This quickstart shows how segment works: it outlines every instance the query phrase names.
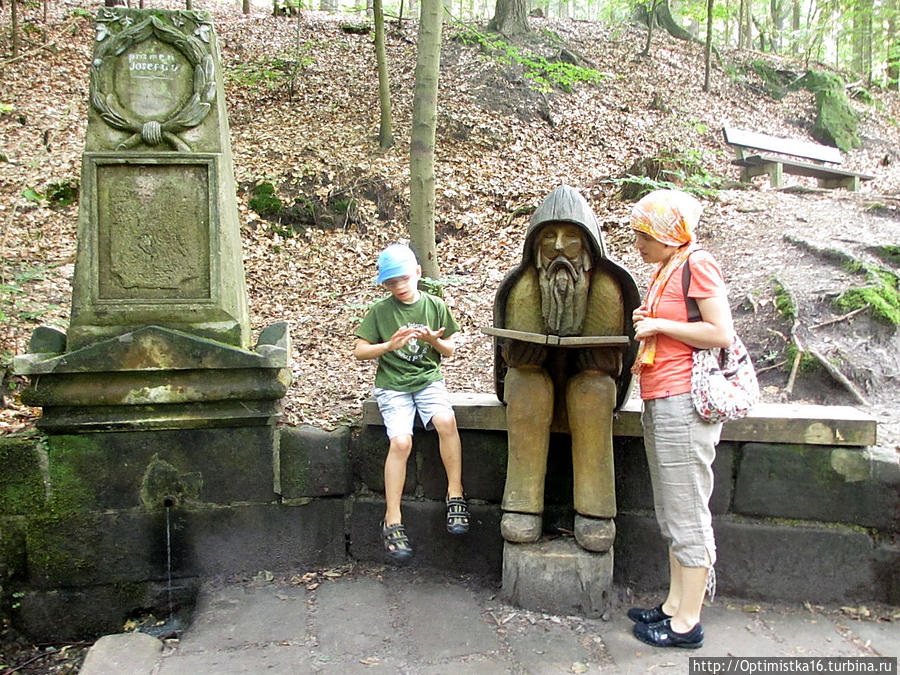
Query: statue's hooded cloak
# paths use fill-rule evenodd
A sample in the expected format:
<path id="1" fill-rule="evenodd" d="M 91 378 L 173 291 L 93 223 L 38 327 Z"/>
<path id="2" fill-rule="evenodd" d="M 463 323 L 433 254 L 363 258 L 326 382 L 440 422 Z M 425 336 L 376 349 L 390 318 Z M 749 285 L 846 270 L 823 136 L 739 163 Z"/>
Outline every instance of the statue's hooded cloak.
<path id="1" fill-rule="evenodd" d="M 640 297 L 636 284 L 628 271 L 608 258 L 603 236 L 595 216 L 587 202 L 578 191 L 567 185 L 562 185 L 549 195 L 533 213 L 526 234 L 522 262 L 505 276 L 498 289 L 494 305 L 494 327 L 544 333 L 540 312 L 540 296 L 537 292 L 536 239 L 544 224 L 563 222 L 574 224 L 583 231 L 585 241 L 590 250 L 591 268 L 591 287 L 582 335 L 627 335 L 630 340 L 622 355 L 622 369 L 616 378 L 617 392 L 617 409 L 626 400 L 631 382 L 630 370 L 637 350 L 632 321 L 632 313 L 640 304 Z M 502 399 L 507 366 L 501 354 L 502 339 L 495 338 L 495 387 L 498 398 Z M 609 311 L 611 301 L 617 305 L 614 312 Z M 532 304 L 530 312 L 522 306 Z"/>

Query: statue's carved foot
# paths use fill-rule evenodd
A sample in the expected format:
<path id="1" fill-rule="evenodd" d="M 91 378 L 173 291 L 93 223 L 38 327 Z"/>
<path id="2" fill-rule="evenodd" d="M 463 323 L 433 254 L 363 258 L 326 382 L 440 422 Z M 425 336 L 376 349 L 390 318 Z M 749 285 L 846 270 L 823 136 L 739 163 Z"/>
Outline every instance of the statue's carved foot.
<path id="1" fill-rule="evenodd" d="M 596 552 L 606 552 L 612 547 L 616 532 L 614 520 L 603 518 L 596 518 L 575 514 L 574 531 L 577 543 L 586 550 Z"/>
<path id="2" fill-rule="evenodd" d="M 516 543 L 530 543 L 535 542 L 540 538 L 542 531 L 542 515 L 507 512 L 502 515 L 501 522 L 501 534 L 504 540 Z"/>

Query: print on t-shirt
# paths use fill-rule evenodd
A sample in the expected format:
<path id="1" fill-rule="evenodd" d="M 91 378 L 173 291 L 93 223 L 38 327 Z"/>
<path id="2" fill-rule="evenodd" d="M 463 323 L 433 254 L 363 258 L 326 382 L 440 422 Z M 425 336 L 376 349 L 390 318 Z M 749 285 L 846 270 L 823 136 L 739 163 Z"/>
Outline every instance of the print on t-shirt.
<path id="1" fill-rule="evenodd" d="M 421 360 L 425 356 L 430 346 L 426 341 L 413 338 L 402 348 L 397 351 L 398 356 L 408 362 L 416 362 Z M 424 324 L 410 323 L 403 328 L 426 328 Z"/>

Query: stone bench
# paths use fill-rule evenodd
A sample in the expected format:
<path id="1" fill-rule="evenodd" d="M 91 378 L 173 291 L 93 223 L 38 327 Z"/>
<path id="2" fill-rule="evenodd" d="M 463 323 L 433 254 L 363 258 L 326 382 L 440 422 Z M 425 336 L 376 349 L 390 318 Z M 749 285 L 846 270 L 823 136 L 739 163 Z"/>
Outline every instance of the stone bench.
<path id="1" fill-rule="evenodd" d="M 721 441 L 754 441 L 775 443 L 847 446 L 871 446 L 876 444 L 876 419 L 850 406 L 829 406 L 798 404 L 779 404 L 761 403 L 756 406 L 747 418 L 724 424 Z M 453 393 L 450 398 L 457 417 L 457 424 L 460 429 L 492 431 L 507 431 L 505 407 L 494 394 L 478 393 Z M 619 437 L 641 437 L 640 400 L 630 399 L 615 415 L 613 423 L 613 435 Z M 363 425 L 382 425 L 382 420 L 374 398 L 368 398 L 363 404 Z"/>
<path id="2" fill-rule="evenodd" d="M 900 603 L 900 591 L 890 577 L 900 563 L 900 548 L 893 542 L 900 527 L 900 465 L 895 451 L 875 447 L 877 426 L 875 418 L 851 407 L 792 404 L 758 404 L 747 418 L 724 425 L 714 467 L 715 489 L 710 503 L 719 545 L 718 578 L 721 592 L 745 597 L 800 601 L 814 597 L 821 602 L 867 598 Z M 664 587 L 667 577 L 665 548 L 655 520 L 649 475 L 641 436 L 640 401 L 631 400 L 616 414 L 613 425 L 617 504 L 614 574 L 615 583 L 645 590 Z M 506 416 L 503 404 L 492 394 L 451 394 L 463 445 L 463 480 L 479 524 L 472 529 L 470 550 L 478 550 L 479 571 L 485 571 L 500 558 L 502 542 L 498 530 L 506 457 Z M 404 504 L 405 519 L 415 530 L 428 564 L 441 567 L 450 559 L 458 566 L 460 552 L 449 549 L 441 533 L 442 501 L 446 484 L 434 432 L 424 432 L 417 420 L 413 454 L 408 465 Z M 371 526 L 383 512 L 383 461 L 388 445 L 374 398 L 363 404 L 363 426 L 349 442 L 353 479 L 366 488 L 358 495 L 351 522 L 352 555 L 360 559 L 380 560 L 379 544 Z M 551 434 L 544 519 L 545 532 L 570 530 L 573 513 L 571 503 L 571 462 L 567 434 Z"/>

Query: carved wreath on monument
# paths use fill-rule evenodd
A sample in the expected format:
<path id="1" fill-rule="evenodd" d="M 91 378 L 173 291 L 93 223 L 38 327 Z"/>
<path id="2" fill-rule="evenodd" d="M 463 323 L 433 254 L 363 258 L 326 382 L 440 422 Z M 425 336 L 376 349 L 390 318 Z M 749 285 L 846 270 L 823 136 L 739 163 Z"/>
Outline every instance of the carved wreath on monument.
<path id="1" fill-rule="evenodd" d="M 184 24 L 183 16 L 198 24 L 195 32 L 199 39 L 183 32 L 176 27 L 166 25 L 158 16 L 152 16 L 134 26 L 128 14 L 105 12 L 100 15 L 97 31 L 97 41 L 90 76 L 90 102 L 105 122 L 113 128 L 133 134 L 117 146 L 117 150 L 126 150 L 142 142 L 155 147 L 165 141 L 178 151 L 191 152 L 191 147 L 177 135 L 200 124 L 209 113 L 216 94 L 214 59 L 205 44 L 209 42 L 210 24 L 194 12 L 184 12 L 171 16 L 176 26 Z M 133 45 L 139 44 L 152 36 L 178 50 L 193 67 L 193 92 L 186 102 L 168 118 L 161 121 L 136 119 L 126 111 L 115 93 L 107 90 L 103 70 L 110 58 L 120 56 Z M 127 27 L 120 32 L 113 34 L 105 24 L 117 22 Z"/>

